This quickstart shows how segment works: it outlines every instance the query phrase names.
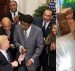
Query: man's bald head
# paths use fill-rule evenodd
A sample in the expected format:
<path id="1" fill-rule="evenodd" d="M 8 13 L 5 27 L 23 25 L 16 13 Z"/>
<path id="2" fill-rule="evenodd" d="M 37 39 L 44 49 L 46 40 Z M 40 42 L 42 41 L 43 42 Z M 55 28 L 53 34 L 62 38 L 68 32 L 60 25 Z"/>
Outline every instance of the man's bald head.
<path id="1" fill-rule="evenodd" d="M 4 17 L 2 20 L 2 24 L 3 28 L 7 31 L 9 31 L 11 27 L 11 22 L 9 18 L 8 17 Z"/>

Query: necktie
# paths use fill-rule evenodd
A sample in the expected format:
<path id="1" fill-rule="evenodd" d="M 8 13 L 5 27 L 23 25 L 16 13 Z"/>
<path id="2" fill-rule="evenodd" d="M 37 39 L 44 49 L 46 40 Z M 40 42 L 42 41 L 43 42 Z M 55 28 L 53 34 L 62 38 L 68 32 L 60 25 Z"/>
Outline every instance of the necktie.
<path id="1" fill-rule="evenodd" d="M 14 15 L 15 17 L 15 12 Z"/>
<path id="2" fill-rule="evenodd" d="M 43 27 L 42 28 L 44 38 L 45 36 L 46 38 L 46 29 L 45 28 L 46 24 L 45 22 Z"/>
<path id="3" fill-rule="evenodd" d="M 45 30 L 46 27 L 46 22 L 42 28 L 45 32 L 46 28 Z"/>
<path id="4" fill-rule="evenodd" d="M 24 31 L 25 40 L 27 40 L 27 33 L 28 32 Z"/>

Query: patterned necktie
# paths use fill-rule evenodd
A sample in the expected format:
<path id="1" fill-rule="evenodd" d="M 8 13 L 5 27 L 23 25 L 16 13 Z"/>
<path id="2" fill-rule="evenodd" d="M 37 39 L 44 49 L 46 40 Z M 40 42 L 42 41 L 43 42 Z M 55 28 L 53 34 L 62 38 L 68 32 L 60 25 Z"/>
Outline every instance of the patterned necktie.
<path id="1" fill-rule="evenodd" d="M 25 40 L 27 40 L 27 33 L 28 32 L 24 31 Z"/>

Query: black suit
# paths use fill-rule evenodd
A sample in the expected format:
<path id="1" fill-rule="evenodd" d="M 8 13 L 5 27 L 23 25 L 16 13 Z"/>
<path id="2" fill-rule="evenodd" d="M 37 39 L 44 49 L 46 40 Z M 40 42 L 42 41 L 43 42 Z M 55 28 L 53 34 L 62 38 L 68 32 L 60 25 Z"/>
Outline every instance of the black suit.
<path id="1" fill-rule="evenodd" d="M 10 19 L 13 24 L 13 22 L 12 15 L 10 11 L 6 16 Z M 19 12 L 18 13 L 19 17 L 19 21 L 22 21 L 22 16 L 25 15 Z"/>
<path id="2" fill-rule="evenodd" d="M 43 29 L 42 25 L 43 27 L 43 19 L 40 17 L 36 17 L 35 19 L 34 17 L 33 24 L 41 28 L 42 29 Z M 47 28 L 45 29 L 47 30 L 43 30 L 43 36 L 46 38 L 50 32 L 51 25 L 53 24 L 53 20 L 51 20 Z"/>
<path id="3" fill-rule="evenodd" d="M 15 26 L 12 24 L 11 26 L 9 39 L 11 45 L 12 43 L 13 45 L 13 37 Z M 13 60 L 17 59 L 16 58 L 17 49 L 15 48 L 11 49 L 13 48 L 9 48 L 12 54 Z M 7 35 L 6 31 L 5 30 L 3 27 L 0 27 L 0 35 Z"/>
<path id="4" fill-rule="evenodd" d="M 13 71 L 13 67 L 12 66 L 3 54 L 0 52 L 0 71 Z"/>
<path id="5" fill-rule="evenodd" d="M 10 44 L 13 44 L 13 37 L 15 26 L 13 25 L 11 25 L 10 34 L 9 38 Z M 7 35 L 7 34 L 4 28 L 1 26 L 0 29 L 0 35 Z"/>

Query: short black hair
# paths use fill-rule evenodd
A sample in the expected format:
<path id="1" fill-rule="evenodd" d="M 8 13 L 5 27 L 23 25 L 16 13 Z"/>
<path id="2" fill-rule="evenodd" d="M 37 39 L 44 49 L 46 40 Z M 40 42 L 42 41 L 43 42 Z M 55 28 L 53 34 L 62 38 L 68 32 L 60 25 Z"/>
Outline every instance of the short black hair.
<path id="1" fill-rule="evenodd" d="M 22 21 L 30 24 L 33 22 L 33 17 L 31 15 L 27 14 L 28 15 L 23 15 L 22 17 Z"/>

